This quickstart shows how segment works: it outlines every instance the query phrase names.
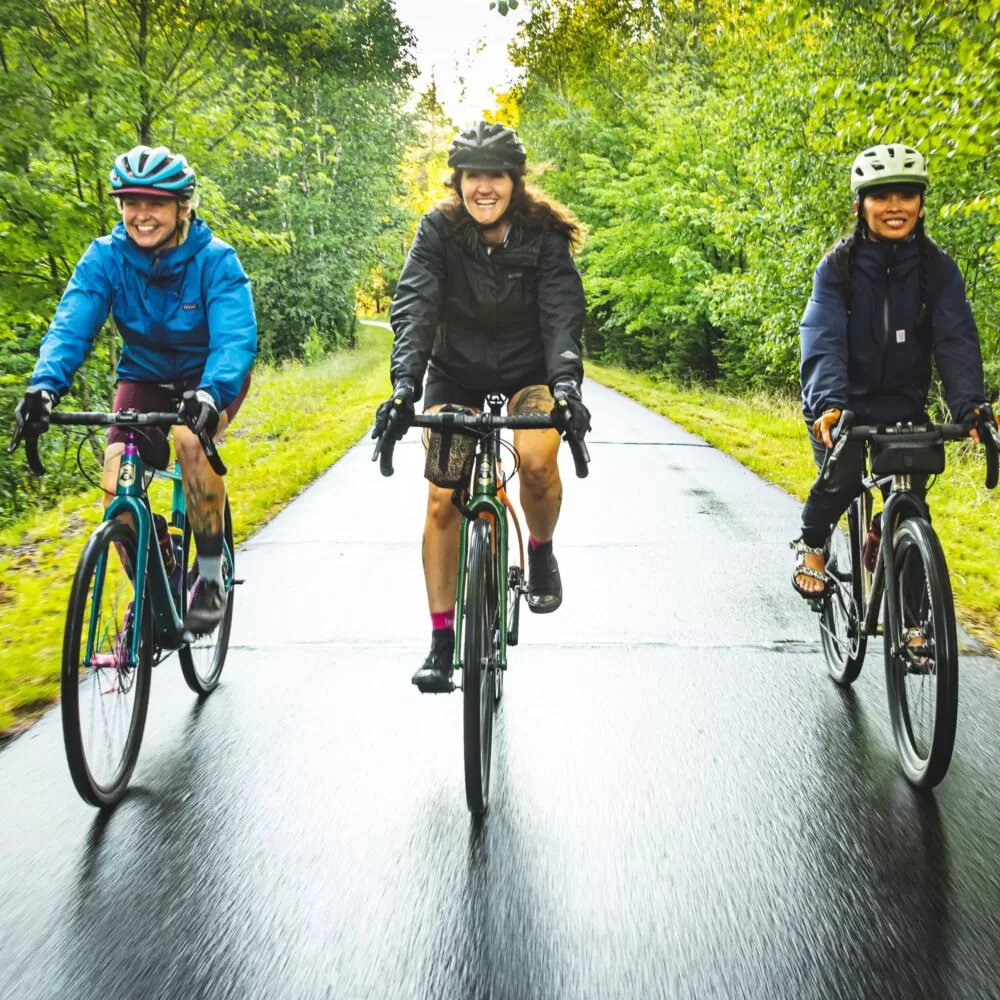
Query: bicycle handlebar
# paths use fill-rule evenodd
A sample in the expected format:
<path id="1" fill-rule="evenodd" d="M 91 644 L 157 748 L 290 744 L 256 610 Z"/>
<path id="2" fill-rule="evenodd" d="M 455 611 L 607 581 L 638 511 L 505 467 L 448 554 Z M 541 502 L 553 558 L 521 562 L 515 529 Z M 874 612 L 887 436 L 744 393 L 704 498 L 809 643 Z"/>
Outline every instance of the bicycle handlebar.
<path id="1" fill-rule="evenodd" d="M 474 414 L 454 412 L 416 414 L 412 422 L 414 426 L 436 429 L 463 429 L 483 435 L 495 429 L 560 429 L 554 424 L 550 414 L 496 415 L 484 412 Z M 399 438 L 393 433 L 398 411 L 394 407 L 390 412 L 389 421 L 386 430 L 376 443 L 372 460 L 380 460 L 380 470 L 383 476 L 391 476 L 394 472 L 392 459 L 395 445 Z M 589 452 L 583 439 L 578 439 L 568 431 L 563 434 L 569 445 L 578 478 L 586 478 L 588 474 Z"/>
<path id="2" fill-rule="evenodd" d="M 831 432 L 833 447 L 828 450 L 820 471 L 820 480 L 829 481 L 835 465 L 849 440 L 872 440 L 877 438 L 886 441 L 898 440 L 904 436 L 907 441 L 919 444 L 937 444 L 947 440 L 962 440 L 968 437 L 971 429 L 975 427 L 979 430 L 980 440 L 985 452 L 986 468 L 985 485 L 990 491 L 996 487 L 1000 478 L 1000 435 L 990 405 L 981 407 L 977 424 L 939 424 L 931 423 L 915 425 L 855 425 L 853 412 L 845 410 Z"/>
<path id="3" fill-rule="evenodd" d="M 98 412 L 64 412 L 56 411 L 50 414 L 49 421 L 52 425 L 67 426 L 95 426 L 124 427 L 147 426 L 165 428 L 184 424 L 178 412 L 139 413 L 133 410 L 123 410 L 112 413 Z M 20 442 L 24 441 L 27 462 L 34 475 L 42 475 L 46 472 L 38 451 L 39 432 L 17 425 L 7 453 L 13 453 Z M 217 450 L 214 442 L 206 432 L 202 430 L 198 437 L 210 465 L 217 475 L 223 476 L 227 475 L 227 468 Z"/>

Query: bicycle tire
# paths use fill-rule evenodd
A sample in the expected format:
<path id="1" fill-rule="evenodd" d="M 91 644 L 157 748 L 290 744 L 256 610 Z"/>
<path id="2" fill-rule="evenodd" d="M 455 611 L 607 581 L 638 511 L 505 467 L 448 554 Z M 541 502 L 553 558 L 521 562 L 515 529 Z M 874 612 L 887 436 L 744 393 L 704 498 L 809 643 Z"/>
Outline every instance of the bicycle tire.
<path id="1" fill-rule="evenodd" d="M 135 595 L 134 584 L 123 569 L 115 544 L 124 548 L 131 567 L 136 565 L 137 541 L 133 527 L 119 520 L 105 521 L 93 532 L 81 556 L 71 589 L 64 632 L 61 678 L 61 713 L 65 752 L 73 783 L 83 800 L 98 807 L 112 806 L 124 795 L 139 754 L 147 714 L 152 663 L 153 631 L 149 599 L 144 600 L 138 663 L 122 671 L 115 663 L 99 668 L 82 662 L 86 636 L 91 639 L 91 630 L 102 625 L 100 613 L 92 611 L 99 560 L 104 555 L 100 594 L 102 600 L 114 585 L 108 581 L 108 566 L 112 567 L 118 587 L 125 596 Z M 120 715 L 121 705 L 130 692 L 134 692 L 123 749 L 111 776 L 104 781 L 96 772 L 95 754 L 87 754 L 83 714 L 88 714 L 91 726 L 96 725 L 95 713 L 86 709 L 101 703 L 100 718 L 107 724 L 109 716 Z M 129 608 L 124 609 L 121 631 L 116 624 L 113 644 L 109 620 L 102 636 L 93 636 L 91 646 L 97 656 L 100 647 L 110 647 L 102 653 L 113 661 L 129 638 L 128 620 Z M 102 700 L 111 694 L 125 697 L 105 705 Z M 107 739 L 101 745 L 107 750 Z"/>
<path id="2" fill-rule="evenodd" d="M 485 518 L 472 523 L 468 550 L 463 667 L 463 694 L 465 783 L 468 808 L 475 817 L 482 817 L 488 807 L 492 749 L 492 736 L 496 691 L 496 640 L 498 632 L 498 603 L 496 579 L 496 563 L 492 545 L 492 526 Z"/>
<path id="3" fill-rule="evenodd" d="M 928 520 L 911 516 L 900 523 L 893 536 L 896 578 L 886 583 L 895 589 L 900 622 L 888 622 L 888 601 L 884 603 L 884 634 L 886 681 L 894 736 L 904 772 L 910 783 L 919 788 L 932 788 L 944 778 L 951 761 L 957 725 L 958 689 L 958 647 L 953 598 L 946 561 L 939 541 Z M 893 637 L 909 626 L 906 619 L 916 615 L 923 619 L 925 649 L 933 654 L 923 666 L 903 642 L 900 654 L 893 654 Z M 919 610 L 904 604 L 903 579 L 914 558 L 919 558 L 922 583 Z M 924 695 L 934 695 L 933 709 L 922 714 L 933 723 L 931 735 L 922 739 L 915 734 L 914 717 Z M 907 680 L 919 676 L 921 681 L 908 688 Z M 911 597 L 907 604 L 916 604 Z"/>
<path id="4" fill-rule="evenodd" d="M 837 685 L 846 688 L 851 686 L 860 674 L 866 654 L 867 638 L 863 631 L 860 563 L 862 551 L 861 537 L 862 527 L 856 500 L 848 509 L 848 530 L 846 539 L 837 527 L 831 535 L 827 568 L 831 581 L 832 591 L 824 601 L 820 619 L 821 640 L 829 674 Z M 846 568 L 839 564 L 843 561 L 847 562 Z"/>
<path id="5" fill-rule="evenodd" d="M 217 628 L 210 634 L 197 640 L 193 651 L 190 644 L 183 645 L 178 652 L 182 673 L 189 688 L 196 693 L 203 696 L 210 694 L 218 685 L 227 655 L 233 617 L 235 588 L 232 582 L 235 577 L 235 560 L 231 513 L 227 496 L 225 504 L 224 535 L 229 557 L 228 566 L 224 558 L 223 575 L 229 582 L 226 610 Z M 190 589 L 188 577 L 193 567 L 192 554 L 196 558 L 193 533 L 189 520 L 185 519 L 182 550 L 183 554 L 184 578 L 181 600 L 181 618 L 186 612 Z M 199 670 L 199 664 L 204 657 L 208 669 Z"/>

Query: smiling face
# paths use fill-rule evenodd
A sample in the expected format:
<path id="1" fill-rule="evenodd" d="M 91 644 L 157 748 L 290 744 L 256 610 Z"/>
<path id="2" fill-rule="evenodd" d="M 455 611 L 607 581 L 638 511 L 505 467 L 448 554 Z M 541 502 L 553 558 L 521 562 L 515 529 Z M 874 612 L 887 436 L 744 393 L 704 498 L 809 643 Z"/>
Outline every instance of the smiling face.
<path id="1" fill-rule="evenodd" d="M 875 240 L 898 241 L 906 239 L 914 230 L 918 222 L 924 216 L 923 195 L 919 190 L 906 189 L 902 190 L 879 190 L 863 195 L 863 216 L 868 228 L 869 236 Z M 860 208 L 856 201 L 855 212 Z"/>
<path id="2" fill-rule="evenodd" d="M 508 173 L 467 169 L 462 171 L 461 184 L 461 196 L 467 210 L 474 220 L 481 226 L 488 229 L 500 225 L 510 205 L 514 184 L 512 179 Z"/>
<path id="3" fill-rule="evenodd" d="M 175 198 L 157 198 L 145 196 L 120 198 L 120 210 L 127 233 L 136 244 L 144 249 L 156 249 L 162 247 L 176 245 L 179 224 L 188 214 L 189 206 L 181 206 Z"/>

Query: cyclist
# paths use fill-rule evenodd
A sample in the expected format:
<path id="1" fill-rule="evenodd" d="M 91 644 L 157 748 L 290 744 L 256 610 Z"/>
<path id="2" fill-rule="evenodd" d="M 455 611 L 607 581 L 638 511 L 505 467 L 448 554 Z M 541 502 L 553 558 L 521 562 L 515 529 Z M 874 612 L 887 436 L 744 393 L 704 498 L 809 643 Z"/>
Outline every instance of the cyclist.
<path id="1" fill-rule="evenodd" d="M 422 217 L 392 300 L 391 321 L 394 334 L 390 371 L 394 394 L 377 411 L 373 437 L 383 434 L 394 404 L 401 415 L 395 434 L 405 434 L 422 394 L 427 412 L 447 406 L 481 410 L 488 393 L 508 396 L 510 414 L 551 413 L 556 395 L 568 402 L 555 410 L 563 431 L 582 436 L 590 427 L 590 415 L 581 398 L 584 292 L 571 252 L 579 237 L 578 227 L 556 206 L 525 186 L 526 152 L 516 132 L 503 124 L 483 122 L 456 135 L 449 150 L 451 196 Z M 431 651 L 412 680 L 423 693 L 451 690 L 460 513 L 451 502 L 453 486 L 430 473 L 431 480 L 423 540 L 423 565 L 432 626 Z M 516 431 L 513 442 L 520 456 L 520 497 L 529 530 L 528 606 L 536 613 L 555 612 L 562 600 L 562 583 L 551 544 L 563 493 L 557 465 L 559 430 Z M 440 452 L 441 437 L 433 434 L 427 440 L 429 456 Z"/>
<path id="2" fill-rule="evenodd" d="M 853 232 L 825 256 L 816 269 L 813 290 L 800 325 L 802 404 L 816 463 L 820 465 L 832 444 L 831 431 L 847 407 L 861 423 L 925 422 L 933 355 L 954 422 L 972 422 L 986 399 L 979 335 L 957 264 L 926 235 L 924 221 L 928 173 L 923 156 L 911 145 L 891 144 L 871 147 L 857 156 L 850 170 L 856 220 Z M 832 529 L 861 488 L 864 442 L 850 442 L 844 449 L 829 482 L 815 481 L 803 508 L 801 537 L 791 544 L 798 554 L 792 580 L 795 589 L 810 601 L 824 597 L 827 584 L 824 549 Z M 873 562 L 881 526 L 877 520 L 865 548 L 866 561 Z M 913 489 L 922 497 L 926 495 L 927 476 L 913 476 Z M 978 443 L 978 430 L 969 433 Z"/>
<path id="3" fill-rule="evenodd" d="M 257 329 L 249 281 L 232 247 L 215 237 L 204 220 L 197 217 L 196 174 L 183 157 L 165 148 L 140 145 L 117 157 L 110 175 L 111 192 L 122 216 L 111 234 L 94 240 L 76 266 L 43 342 L 29 387 L 14 414 L 19 425 L 45 431 L 52 408 L 67 391 L 110 312 L 124 343 L 118 363 L 114 408 L 156 412 L 175 408 L 182 395 L 181 414 L 186 424 L 173 429 L 173 443 L 181 467 L 186 503 L 198 553 L 198 577 L 184 624 L 194 635 L 211 631 L 222 617 L 226 604 L 222 571 L 225 483 L 210 467 L 197 437 L 201 431 L 217 437 L 237 413 L 246 395 L 257 346 Z M 114 497 L 125 432 L 114 427 L 110 432 L 104 463 L 105 506 Z M 146 430 L 140 447 L 144 460 L 163 469 L 169 461 L 169 446 L 163 431 Z"/>

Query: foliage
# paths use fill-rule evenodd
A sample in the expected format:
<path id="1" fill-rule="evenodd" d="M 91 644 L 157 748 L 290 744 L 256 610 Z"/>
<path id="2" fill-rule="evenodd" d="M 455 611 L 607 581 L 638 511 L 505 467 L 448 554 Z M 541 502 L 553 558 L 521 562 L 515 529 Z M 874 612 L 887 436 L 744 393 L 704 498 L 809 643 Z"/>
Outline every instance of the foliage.
<path id="1" fill-rule="evenodd" d="M 673 382 L 609 366 L 590 364 L 588 376 L 632 398 L 695 433 L 757 473 L 801 499 L 805 497 L 816 476 L 810 448 L 805 446 L 805 431 L 797 399 L 788 394 L 745 392 L 729 395 L 707 387 L 682 387 Z M 929 496 L 935 527 L 945 549 L 960 623 L 993 648 L 1000 644 L 1000 595 L 995 584 L 996 574 L 994 555 L 1000 545 L 1000 520 L 990 514 L 996 500 L 983 484 L 984 467 L 982 453 L 969 442 L 948 444 L 948 469 L 935 481 Z"/>
<path id="2" fill-rule="evenodd" d="M 447 192 L 445 181 L 448 175 L 447 156 L 449 146 L 456 129 L 440 104 L 434 77 L 427 88 L 419 97 L 413 116 L 413 127 L 402 169 L 402 183 L 393 200 L 385 203 L 382 218 L 382 228 L 374 243 L 375 256 L 360 297 L 360 305 L 364 311 L 380 315 L 388 308 L 419 218 L 441 200 Z"/>
<path id="3" fill-rule="evenodd" d="M 390 206 L 400 191 L 400 161 L 410 136 L 410 118 L 404 108 L 415 69 L 409 59 L 412 35 L 399 21 L 389 0 L 113 0 L 6 0 L 0 8 L 0 102 L 6 111 L 0 130 L 0 413 L 9 415 L 31 371 L 40 341 L 71 271 L 91 238 L 109 232 L 116 219 L 115 203 L 106 194 L 113 156 L 139 142 L 168 145 L 184 153 L 198 172 L 202 212 L 218 236 L 235 245 L 254 284 L 262 359 L 310 358 L 353 342 L 355 291 L 380 258 L 380 239 L 401 221 Z M 23 459 L 0 456 L 0 525 L 35 502 L 49 502 L 72 483 L 73 459 L 56 440 L 45 440 L 51 474 L 40 484 L 23 474 Z M 66 406 L 104 406 L 111 396 L 118 337 L 108 328 L 78 378 Z"/>
<path id="4" fill-rule="evenodd" d="M 586 223 L 590 235 L 580 260 L 591 310 L 586 340 L 591 354 L 688 379 L 721 380 L 723 385 L 791 386 L 797 383 L 797 327 L 819 257 L 852 222 L 847 168 L 860 148 L 882 141 L 915 141 L 929 158 L 932 182 L 928 205 L 928 229 L 961 265 L 980 328 L 990 387 L 1000 389 L 1000 298 L 1000 165 L 995 154 L 1000 127 L 1000 0 L 977 4 L 946 0 L 877 0 L 873 3 L 721 0 L 633 3 L 628 0 L 536 0 L 511 52 L 523 75 L 516 93 L 521 128 L 533 160 L 550 163 L 542 183 Z"/>
<path id="5" fill-rule="evenodd" d="M 382 328 L 361 326 L 357 351 L 341 352 L 311 368 L 294 362 L 279 367 L 259 366 L 249 396 L 220 448 L 231 470 L 228 478 L 237 544 L 281 510 L 304 487 L 346 452 L 370 425 L 374 408 L 389 390 L 386 360 L 390 335 Z M 58 697 L 61 637 L 72 574 L 87 536 L 101 518 L 101 501 L 93 490 L 81 496 L 67 497 L 49 511 L 29 515 L 0 532 L 0 738 L 50 704 Z M 151 491 L 154 507 L 161 510 L 170 503 L 166 482 L 156 480 Z M 100 463 L 94 457 L 89 461 L 93 476 L 99 475 Z"/>

